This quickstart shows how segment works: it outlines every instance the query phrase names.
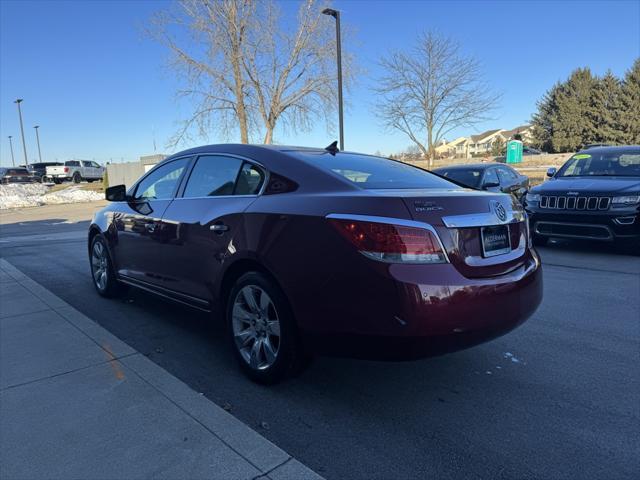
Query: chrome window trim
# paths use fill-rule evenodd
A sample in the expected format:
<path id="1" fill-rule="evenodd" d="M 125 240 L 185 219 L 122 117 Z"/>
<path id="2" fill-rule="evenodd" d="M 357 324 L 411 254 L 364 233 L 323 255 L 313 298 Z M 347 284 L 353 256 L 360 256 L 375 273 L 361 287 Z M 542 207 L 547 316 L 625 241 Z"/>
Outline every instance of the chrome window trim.
<path id="1" fill-rule="evenodd" d="M 503 222 L 492 212 L 468 214 L 442 217 L 442 220 L 445 226 L 449 228 L 466 228 L 499 225 L 503 225 L 525 221 L 525 215 L 523 211 L 515 210 L 507 210 L 507 217 Z"/>
<path id="2" fill-rule="evenodd" d="M 423 229 L 427 230 L 434 235 L 444 255 L 446 263 L 451 263 L 446 250 L 438 233 L 432 225 L 424 222 L 388 217 L 375 216 L 356 214 L 331 213 L 324 217 L 328 219 L 348 220 L 372 222 L 393 225 L 397 225 Z"/>

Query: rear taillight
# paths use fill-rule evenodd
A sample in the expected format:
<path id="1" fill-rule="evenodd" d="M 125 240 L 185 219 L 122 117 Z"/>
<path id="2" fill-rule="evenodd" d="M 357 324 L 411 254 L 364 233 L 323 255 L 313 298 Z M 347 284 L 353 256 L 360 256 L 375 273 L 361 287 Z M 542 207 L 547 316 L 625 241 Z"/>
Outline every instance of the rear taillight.
<path id="1" fill-rule="evenodd" d="M 380 221 L 363 220 L 354 215 L 352 219 L 341 215 L 330 215 L 328 219 L 338 232 L 357 248 L 360 253 L 372 259 L 389 263 L 421 263 L 430 264 L 447 262 L 447 257 L 436 234 L 428 225 L 423 226 L 413 226 L 396 223 L 391 219 Z"/>
<path id="2" fill-rule="evenodd" d="M 69 167 L 64 167 L 64 173 L 68 173 L 69 171 Z"/>

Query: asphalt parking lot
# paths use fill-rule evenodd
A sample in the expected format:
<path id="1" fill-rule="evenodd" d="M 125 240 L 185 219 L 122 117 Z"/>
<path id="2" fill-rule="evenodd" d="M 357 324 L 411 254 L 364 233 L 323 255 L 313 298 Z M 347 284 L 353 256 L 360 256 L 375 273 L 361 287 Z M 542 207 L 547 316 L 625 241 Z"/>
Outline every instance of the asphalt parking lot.
<path id="1" fill-rule="evenodd" d="M 638 478 L 640 463 L 640 257 L 624 256 L 600 245 L 559 242 L 539 250 L 544 264 L 545 298 L 538 312 L 519 329 L 487 344 L 442 357 L 407 363 L 386 363 L 320 358 L 302 376 L 271 388 L 249 383 L 236 367 L 219 324 L 210 317 L 133 290 L 121 300 L 103 300 L 94 291 L 89 274 L 85 236 L 92 205 L 53 206 L 45 216 L 32 209 L 1 215 L 0 256 L 180 379 L 221 406 L 317 472 L 330 479 L 355 478 L 555 478 L 598 479 Z"/>

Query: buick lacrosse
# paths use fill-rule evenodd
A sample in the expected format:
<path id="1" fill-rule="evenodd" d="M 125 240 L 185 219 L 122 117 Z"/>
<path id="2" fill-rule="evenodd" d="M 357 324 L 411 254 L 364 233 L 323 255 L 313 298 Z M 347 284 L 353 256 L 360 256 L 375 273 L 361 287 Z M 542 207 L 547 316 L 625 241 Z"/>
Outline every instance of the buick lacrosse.
<path id="1" fill-rule="evenodd" d="M 202 310 L 214 312 L 226 322 L 233 350 L 244 373 L 257 382 L 272 383 L 303 367 L 313 353 L 374 359 L 407 360 L 459 350 L 500 336 L 527 320 L 542 300 L 542 275 L 539 258 L 531 245 L 527 217 L 519 203 L 511 195 L 468 189 L 420 168 L 386 158 L 336 150 L 335 143 L 324 149 L 279 146 L 211 145 L 180 152 L 159 163 L 127 190 L 123 185 L 108 187 L 106 195 L 111 204 L 97 212 L 89 228 L 88 250 L 93 281 L 99 295 L 115 296 L 126 284 Z"/>

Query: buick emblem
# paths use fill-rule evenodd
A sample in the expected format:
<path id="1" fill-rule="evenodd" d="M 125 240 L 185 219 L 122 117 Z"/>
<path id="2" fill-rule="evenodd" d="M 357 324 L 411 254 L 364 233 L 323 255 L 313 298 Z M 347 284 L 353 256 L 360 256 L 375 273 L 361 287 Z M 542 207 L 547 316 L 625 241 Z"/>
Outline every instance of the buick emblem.
<path id="1" fill-rule="evenodd" d="M 491 201 L 490 203 L 490 207 L 493 212 L 499 220 L 503 222 L 507 220 L 507 214 L 506 210 L 502 204 L 500 202 L 496 201 Z"/>

